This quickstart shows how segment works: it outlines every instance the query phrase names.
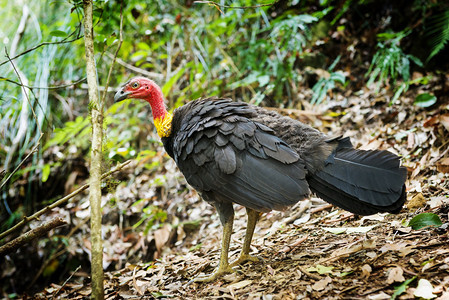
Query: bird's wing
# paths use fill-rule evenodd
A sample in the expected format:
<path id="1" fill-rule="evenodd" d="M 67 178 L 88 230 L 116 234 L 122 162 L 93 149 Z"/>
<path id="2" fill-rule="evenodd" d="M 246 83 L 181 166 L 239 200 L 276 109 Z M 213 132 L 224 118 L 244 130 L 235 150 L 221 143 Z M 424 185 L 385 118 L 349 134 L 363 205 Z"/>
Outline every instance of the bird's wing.
<path id="1" fill-rule="evenodd" d="M 305 179 L 306 173 L 304 164 L 296 152 L 283 141 L 269 128 L 248 118 L 251 108 L 243 103 L 236 103 L 225 100 L 218 101 L 205 101 L 185 116 L 180 129 L 177 133 L 173 144 L 175 156 L 175 160 L 189 183 L 200 192 L 210 195 L 218 201 L 231 201 L 259 211 L 267 211 L 273 209 L 279 210 L 293 204 L 307 196 L 309 192 L 308 184 Z"/>

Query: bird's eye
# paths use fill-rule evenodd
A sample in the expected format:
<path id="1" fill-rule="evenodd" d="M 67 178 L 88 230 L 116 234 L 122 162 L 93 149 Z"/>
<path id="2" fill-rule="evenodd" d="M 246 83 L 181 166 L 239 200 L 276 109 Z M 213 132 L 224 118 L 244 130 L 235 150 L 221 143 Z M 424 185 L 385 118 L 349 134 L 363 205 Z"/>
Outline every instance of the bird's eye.
<path id="1" fill-rule="evenodd" d="M 136 89 L 141 85 L 137 82 L 135 82 L 132 84 L 132 88 Z"/>

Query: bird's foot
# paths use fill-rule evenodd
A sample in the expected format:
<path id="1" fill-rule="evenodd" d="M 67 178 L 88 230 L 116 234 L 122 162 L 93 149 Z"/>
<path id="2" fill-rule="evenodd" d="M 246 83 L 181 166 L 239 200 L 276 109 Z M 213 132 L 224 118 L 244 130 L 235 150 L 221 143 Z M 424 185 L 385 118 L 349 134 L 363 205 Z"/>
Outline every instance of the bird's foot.
<path id="1" fill-rule="evenodd" d="M 230 274 L 234 272 L 235 272 L 228 264 L 228 267 L 222 268 L 218 268 L 216 271 L 209 275 L 199 276 L 198 276 L 190 281 L 189 283 L 192 282 L 199 282 L 206 283 L 214 281 L 220 277 L 226 274 Z"/>
<path id="2" fill-rule="evenodd" d="M 230 264 L 230 266 L 231 268 L 239 265 L 249 261 L 254 262 L 262 262 L 264 261 L 262 257 L 249 255 L 250 254 L 241 254 L 239 258 L 235 261 Z"/>

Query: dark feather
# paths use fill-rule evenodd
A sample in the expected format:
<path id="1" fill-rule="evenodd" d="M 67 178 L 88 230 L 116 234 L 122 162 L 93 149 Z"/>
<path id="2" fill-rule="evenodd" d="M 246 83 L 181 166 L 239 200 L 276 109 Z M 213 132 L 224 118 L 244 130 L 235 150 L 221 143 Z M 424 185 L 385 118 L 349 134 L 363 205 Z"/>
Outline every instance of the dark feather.
<path id="1" fill-rule="evenodd" d="M 216 147 L 214 153 L 214 157 L 221 172 L 225 173 L 226 174 L 231 174 L 235 172 L 237 167 L 236 162 L 236 156 L 234 151 L 230 145 L 223 147 Z"/>

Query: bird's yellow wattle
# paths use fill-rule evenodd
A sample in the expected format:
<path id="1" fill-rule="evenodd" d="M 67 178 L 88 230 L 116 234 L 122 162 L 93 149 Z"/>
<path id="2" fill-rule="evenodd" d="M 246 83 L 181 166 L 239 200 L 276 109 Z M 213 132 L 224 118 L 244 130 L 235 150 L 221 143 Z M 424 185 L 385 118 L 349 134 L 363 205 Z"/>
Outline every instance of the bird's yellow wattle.
<path id="1" fill-rule="evenodd" d="M 156 118 L 154 120 L 154 124 L 157 130 L 158 135 L 162 138 L 163 137 L 169 137 L 171 133 L 171 128 L 173 116 L 169 113 L 167 112 L 164 117 Z"/>

